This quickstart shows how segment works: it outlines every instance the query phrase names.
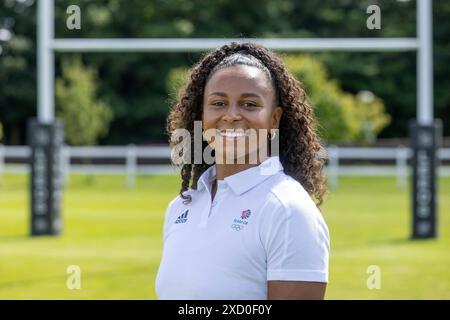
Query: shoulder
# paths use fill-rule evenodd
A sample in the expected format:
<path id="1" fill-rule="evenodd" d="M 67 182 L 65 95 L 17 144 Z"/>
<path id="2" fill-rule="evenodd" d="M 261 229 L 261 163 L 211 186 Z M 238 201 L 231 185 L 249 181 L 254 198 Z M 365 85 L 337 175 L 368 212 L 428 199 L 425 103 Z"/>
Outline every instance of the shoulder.
<path id="1" fill-rule="evenodd" d="M 270 179 L 269 179 L 268 183 L 264 185 L 269 194 L 269 201 L 273 207 L 274 211 L 274 214 L 288 216 L 295 215 L 303 219 L 311 220 L 317 222 L 323 222 L 322 214 L 308 193 L 299 182 L 282 171 Z"/>
<path id="2" fill-rule="evenodd" d="M 320 269 L 321 274 L 313 279 L 327 282 L 322 273 L 327 271 L 330 238 L 327 225 L 320 211 L 313 200 L 299 182 L 283 172 L 270 179 L 266 187 L 270 189 L 268 198 L 273 210 L 268 211 L 267 218 L 262 221 L 260 235 L 262 242 L 268 253 L 272 266 L 278 273 L 283 268 L 291 270 L 298 269 L 298 278 L 292 279 L 312 281 L 309 272 L 306 276 L 303 271 Z M 272 280 L 277 280 L 280 275 L 276 273 L 270 276 Z M 286 274 L 283 279 L 293 278 L 294 274 Z"/>

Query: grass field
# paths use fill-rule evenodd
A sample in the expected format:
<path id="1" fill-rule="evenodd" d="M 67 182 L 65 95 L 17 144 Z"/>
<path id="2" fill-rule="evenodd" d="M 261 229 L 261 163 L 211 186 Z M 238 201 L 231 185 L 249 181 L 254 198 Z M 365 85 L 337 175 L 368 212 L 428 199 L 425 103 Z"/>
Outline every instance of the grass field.
<path id="1" fill-rule="evenodd" d="M 136 189 L 129 190 L 124 187 L 124 176 L 97 176 L 91 179 L 81 176 L 71 176 L 64 197 L 64 232 L 62 236 L 30 238 L 28 234 L 29 223 L 28 177 L 24 175 L 5 175 L 0 186 L 0 299 L 155 299 L 154 283 L 161 253 L 163 216 L 167 204 L 178 192 L 178 177 L 171 176 L 157 177 L 138 177 Z M 450 299 L 450 178 L 440 178 L 439 183 L 439 208 L 440 236 L 438 240 L 409 241 L 410 225 L 410 211 L 409 188 L 402 191 L 397 189 L 394 178 L 352 178 L 341 178 L 339 188 L 331 192 L 323 209 L 330 231 L 331 239 L 330 279 L 326 299 Z M 69 265 L 78 265 L 81 269 L 81 290 L 69 290 L 66 286 L 67 277 L 66 270 Z M 381 271 L 381 290 L 369 290 L 366 285 L 367 269 L 371 265 L 378 265 Z"/>

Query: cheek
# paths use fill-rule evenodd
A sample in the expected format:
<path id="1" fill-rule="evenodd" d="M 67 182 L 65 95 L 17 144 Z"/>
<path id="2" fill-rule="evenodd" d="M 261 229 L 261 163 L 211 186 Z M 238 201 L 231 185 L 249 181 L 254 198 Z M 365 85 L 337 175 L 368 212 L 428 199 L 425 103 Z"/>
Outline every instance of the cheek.
<path id="1" fill-rule="evenodd" d="M 270 115 L 269 113 L 265 111 L 260 111 L 262 112 L 255 112 L 249 113 L 246 117 L 251 127 L 260 129 L 269 128 L 270 126 Z"/>
<path id="2" fill-rule="evenodd" d="M 202 119 L 203 128 L 206 129 L 210 128 L 214 125 L 214 121 L 210 113 L 204 113 Z"/>
<path id="3" fill-rule="evenodd" d="M 203 112 L 202 117 L 203 124 L 203 128 L 215 128 L 217 123 L 221 118 L 221 113 L 216 111 L 211 110 L 207 110 Z"/>

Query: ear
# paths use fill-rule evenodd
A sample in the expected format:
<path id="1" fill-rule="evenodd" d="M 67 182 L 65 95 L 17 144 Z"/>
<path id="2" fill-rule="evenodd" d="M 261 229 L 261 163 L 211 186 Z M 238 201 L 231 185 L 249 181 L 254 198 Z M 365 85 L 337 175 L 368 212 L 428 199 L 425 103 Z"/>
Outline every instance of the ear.
<path id="1" fill-rule="evenodd" d="M 280 120 L 283 112 L 283 109 L 279 106 L 278 106 L 273 109 L 271 119 L 271 129 L 278 129 L 280 124 Z"/>

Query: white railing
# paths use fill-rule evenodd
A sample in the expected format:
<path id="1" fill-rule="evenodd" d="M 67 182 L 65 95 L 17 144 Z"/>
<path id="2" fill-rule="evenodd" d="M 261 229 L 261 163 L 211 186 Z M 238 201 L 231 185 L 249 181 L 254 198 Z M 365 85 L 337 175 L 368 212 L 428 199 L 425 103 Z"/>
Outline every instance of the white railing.
<path id="1" fill-rule="evenodd" d="M 135 186 L 136 175 L 143 175 L 178 174 L 177 168 L 169 164 L 171 152 L 168 146 L 142 146 L 128 145 L 126 146 L 64 147 L 61 155 L 64 175 L 67 180 L 70 173 L 85 174 L 124 174 L 127 187 L 131 188 Z M 339 176 L 396 176 L 398 188 L 406 187 L 407 179 L 410 174 L 410 169 L 408 161 L 412 154 L 411 149 L 401 145 L 397 147 L 387 148 L 373 147 L 375 148 L 330 146 L 327 148 L 328 164 L 326 170 L 329 180 L 330 187 L 334 188 L 338 186 Z M 0 146 L 0 184 L 3 172 L 18 173 L 26 173 L 29 169 L 28 164 L 17 164 L 5 163 L 5 158 L 14 158 L 26 163 L 30 156 L 30 148 L 26 146 Z M 342 165 L 341 160 L 388 160 L 395 161 L 395 165 Z M 115 159 L 123 160 L 123 164 L 80 164 L 72 163 L 74 159 Z M 438 160 L 450 160 L 450 148 L 440 148 L 437 153 Z M 138 164 L 138 159 L 166 159 L 168 164 Z M 450 166 L 439 166 L 439 176 L 450 176 Z"/>
<path id="2" fill-rule="evenodd" d="M 379 147 L 375 148 L 363 147 L 343 147 L 331 146 L 327 149 L 329 161 L 328 170 L 329 182 L 331 187 L 338 187 L 338 179 L 340 175 L 362 175 L 387 176 L 396 175 L 397 177 L 397 184 L 399 188 L 405 187 L 407 177 L 409 174 L 409 168 L 407 164 L 408 159 L 412 156 L 412 151 L 410 148 L 400 145 L 393 148 Z M 339 163 L 340 160 L 395 160 L 395 167 L 389 166 L 367 166 L 361 171 L 361 166 L 346 166 L 344 169 Z"/>

